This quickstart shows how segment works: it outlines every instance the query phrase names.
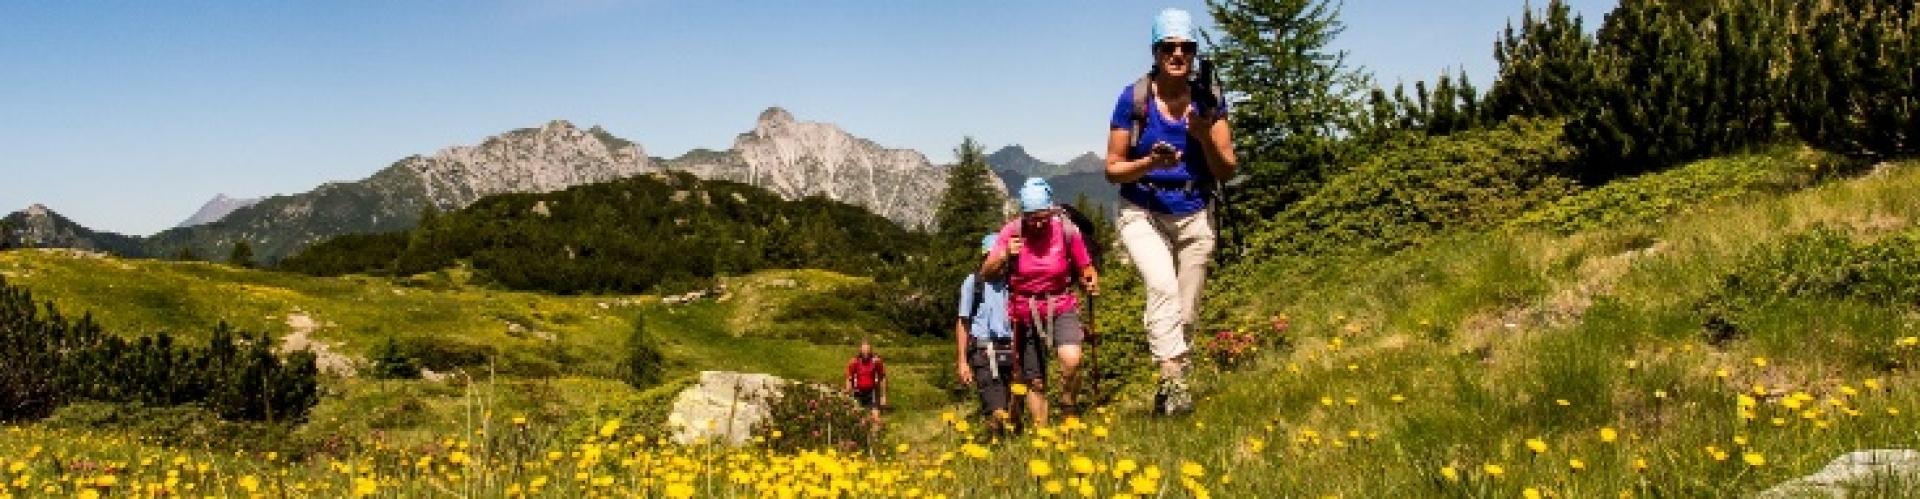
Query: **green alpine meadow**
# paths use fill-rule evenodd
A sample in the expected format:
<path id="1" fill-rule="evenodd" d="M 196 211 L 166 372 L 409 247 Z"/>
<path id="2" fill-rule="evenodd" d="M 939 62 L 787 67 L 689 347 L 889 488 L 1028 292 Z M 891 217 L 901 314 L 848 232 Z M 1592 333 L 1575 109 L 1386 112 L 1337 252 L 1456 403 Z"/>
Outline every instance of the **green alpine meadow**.
<path id="1" fill-rule="evenodd" d="M 1364 39 L 1408 20 L 1455 24 L 1474 17 L 1419 2 L 1208 0 L 1119 6 L 689 6 L 585 5 L 439 6 L 501 12 L 464 27 L 533 47 L 483 46 L 531 72 L 503 78 L 494 63 L 419 62 L 459 80 L 426 95 L 406 71 L 378 81 L 409 98 L 382 111 L 408 114 L 483 99 L 522 100 L 550 115 L 589 99 L 606 126 L 554 120 L 485 137 L 486 119 L 439 131 L 467 145 L 404 142 L 411 154 L 299 192 L 242 199 L 221 194 L 179 225 L 123 235 L 121 221 L 79 216 L 163 199 L 25 187 L 35 205 L 0 219 L 0 499 L 35 497 L 1262 497 L 1836 497 L 1920 497 L 1920 13 L 1912 0 L 1660 0 L 1497 2 L 1501 23 L 1468 26 L 1476 52 L 1448 53 L 1447 69 L 1415 82 L 1375 73 Z M 354 85 L 329 65 L 393 69 L 381 51 L 301 31 L 247 36 L 262 52 L 188 52 L 207 69 L 261 68 L 261 84 Z M 1083 74 L 1088 61 L 1043 58 L 1064 74 L 1034 76 L 1022 56 L 966 61 L 970 89 L 1021 78 L 989 127 L 941 113 L 971 94 L 928 83 L 916 61 L 970 44 L 1115 54 L 1117 74 Z M 667 114 L 681 97 L 592 92 L 560 98 L 467 79 L 550 85 L 534 68 L 577 68 L 582 87 L 667 71 L 699 120 L 618 121 L 632 105 Z M 225 7 L 183 17 L 387 29 L 354 6 Z M 622 30 L 667 30 L 673 36 L 600 60 L 591 46 L 537 44 L 560 27 L 614 40 Z M 49 26 L 116 27 L 129 14 L 98 6 L 19 9 Z M 808 28 L 809 40 L 767 40 L 745 32 L 817 23 L 828 14 L 866 16 L 872 33 Z M 1068 145 L 1003 140 L 1063 113 L 1090 130 Z M 164 157 L 199 132 L 171 130 L 140 140 L 106 133 L 100 145 Z M 707 29 L 740 39 L 720 67 L 675 42 Z M 616 130 L 729 138 L 722 148 L 643 145 Z M 235 107 L 341 95 L 247 88 Z M 195 47 L 219 45 L 227 29 L 149 34 Z M 0 179 L 27 184 L 84 173 L 5 167 Z M 794 109 L 712 98 L 766 87 Z M 860 63 L 753 53 L 772 49 L 822 51 Z M 271 126 L 223 137 L 267 150 Z M 912 127 L 941 133 L 941 151 L 919 146 Z M 1084 9 L 1117 10 L 1082 25 L 1060 21 Z M 85 46 L 75 53 L 119 61 L 120 49 Z M 313 60 L 253 60 L 285 49 Z M 366 148 L 392 147 L 412 121 Z M 0 62 L 45 62 L 0 48 Z M 1136 45 L 1102 47 L 1107 30 Z M 25 158 L 39 145 L 0 141 Z M 616 75 L 605 60 L 645 67 Z M 156 96 L 159 113 L 189 113 Z"/>

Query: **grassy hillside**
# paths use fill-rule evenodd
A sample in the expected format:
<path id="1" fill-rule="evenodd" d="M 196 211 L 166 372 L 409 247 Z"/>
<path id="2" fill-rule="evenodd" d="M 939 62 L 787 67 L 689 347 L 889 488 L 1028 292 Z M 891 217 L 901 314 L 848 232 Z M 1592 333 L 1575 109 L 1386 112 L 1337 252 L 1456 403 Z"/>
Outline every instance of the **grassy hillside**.
<path id="1" fill-rule="evenodd" d="M 1254 333 L 1262 348 L 1237 364 L 1203 360 L 1197 370 L 1200 409 L 1193 417 L 1149 417 L 1137 390 L 1097 413 L 1009 442 L 986 442 L 958 405 L 942 405 L 930 390 L 891 420 L 893 442 L 870 453 L 781 453 L 659 446 L 630 406 L 650 399 L 619 384 L 581 376 L 449 386 L 357 384 L 316 413 L 315 423 L 356 432 L 406 406 L 383 397 L 408 389 L 436 396 L 418 412 L 449 421 L 420 427 L 416 442 L 439 434 L 441 446 L 396 448 L 367 444 L 300 462 L 233 461 L 216 453 L 170 450 L 78 430 L 38 427 L 13 430 L 0 440 L 0 455 L 46 473 L 47 453 L 132 464 L 152 457 L 163 464 L 133 467 L 112 479 L 162 481 L 173 455 L 214 463 L 219 476 L 191 475 L 202 490 L 363 491 L 386 494 L 699 494 L 818 492 L 976 497 L 1088 492 L 1098 496 L 1348 497 L 1681 496 L 1745 495 L 1813 471 L 1840 454 L 1865 448 L 1920 448 L 1920 380 L 1911 371 L 1920 360 L 1920 286 L 1909 270 L 1920 264 L 1920 169 L 1905 163 L 1854 179 L 1819 182 L 1725 182 L 1707 192 L 1672 187 L 1754 158 L 1711 160 L 1546 202 L 1521 219 L 1553 222 L 1442 234 L 1397 252 L 1251 261 L 1223 271 L 1210 301 L 1211 325 Z M 854 332 L 835 328 L 865 320 L 820 321 L 859 309 L 836 305 L 798 313 L 792 301 L 859 280 L 794 271 L 731 281 L 728 301 L 664 309 L 643 298 L 636 311 L 673 341 L 675 358 L 806 376 L 813 364 L 836 363 Z M 336 285 L 335 296 L 377 296 L 408 304 L 469 298 L 479 305 L 582 313 L 573 323 L 542 315 L 538 326 L 582 337 L 582 351 L 617 340 L 619 327 L 595 324 L 600 297 L 558 298 L 456 289 L 440 292 L 368 281 L 295 278 L 191 264 L 148 264 L 13 253 L 0 269 L 64 302 L 98 304 L 107 321 L 162 320 L 106 313 L 108 303 L 79 291 L 117 292 L 124 282 L 61 286 L 33 280 L 87 274 L 159 276 L 220 272 L 233 290 L 313 295 Z M 945 369 L 945 350 L 931 345 L 906 350 L 913 377 Z M 300 305 L 341 324 L 351 298 L 332 298 Z M 1915 482 L 1890 477 L 1859 491 L 1870 497 L 1903 495 Z M 1137 300 L 1102 300 L 1101 317 L 1133 318 Z M 1595 222 L 1590 208 L 1610 203 L 1636 213 Z M 359 345 L 374 335 L 328 333 L 315 334 Z M 101 472 L 70 472 L 67 484 L 100 480 Z M 1109 342 L 1108 351 L 1143 347 Z"/>

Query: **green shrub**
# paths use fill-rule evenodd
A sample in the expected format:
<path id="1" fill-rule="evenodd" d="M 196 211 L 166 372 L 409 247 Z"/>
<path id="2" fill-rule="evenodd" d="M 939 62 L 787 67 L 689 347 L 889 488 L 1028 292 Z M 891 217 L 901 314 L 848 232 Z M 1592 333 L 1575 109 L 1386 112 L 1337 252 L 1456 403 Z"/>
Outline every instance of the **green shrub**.
<path id="1" fill-rule="evenodd" d="M 1516 118 L 1497 128 L 1459 133 L 1443 137 L 1408 136 L 1330 181 L 1327 185 L 1287 210 L 1251 237 L 1249 249 L 1257 256 L 1339 253 L 1355 251 L 1390 251 L 1412 246 L 1449 231 L 1490 227 L 1575 191 L 1574 182 L 1556 173 L 1573 157 L 1573 151 L 1562 142 L 1558 121 Z"/>
<path id="2" fill-rule="evenodd" d="M 52 428 L 91 431 L 127 432 L 156 444 L 179 448 L 207 448 L 241 450 L 272 449 L 282 451 L 295 448 L 288 439 L 290 427 L 283 425 L 227 421 L 214 412 L 195 406 L 150 407 L 137 404 L 83 402 L 66 405 L 56 410 L 40 423 Z"/>
<path id="3" fill-rule="evenodd" d="M 1769 350 L 1779 352 L 1804 350 L 1841 355 L 1844 360 L 1880 368 L 1910 367 L 1911 358 L 1896 344 L 1897 338 L 1912 334 L 1910 317 L 1920 310 L 1920 230 L 1912 229 L 1871 242 L 1862 242 L 1834 229 L 1819 228 L 1789 237 L 1779 245 L 1754 252 L 1721 279 L 1719 285 L 1698 308 L 1701 327 L 1709 342 L 1719 343 L 1753 337 Z"/>
<path id="4" fill-rule="evenodd" d="M 1791 153 L 1776 151 L 1769 153 L 1744 155 L 1703 160 L 1672 169 L 1617 181 L 1555 201 L 1512 220 L 1507 225 L 1514 228 L 1545 230 L 1565 234 L 1625 224 L 1646 223 L 1708 203 L 1728 200 L 1755 193 L 1778 193 L 1804 187 L 1829 174 L 1843 172 L 1848 168 L 1837 157 L 1811 152 Z"/>
<path id="5" fill-rule="evenodd" d="M 408 356 L 402 351 L 393 338 L 389 337 L 385 343 L 376 352 L 371 360 L 372 364 L 372 376 L 381 379 L 419 379 L 422 375 L 422 370 L 412 357 Z"/>
<path id="6" fill-rule="evenodd" d="M 441 337 L 408 336 L 398 340 L 398 352 L 420 368 L 444 372 L 465 368 L 485 367 L 496 356 L 497 348 L 491 345 L 474 343 L 466 339 Z"/>

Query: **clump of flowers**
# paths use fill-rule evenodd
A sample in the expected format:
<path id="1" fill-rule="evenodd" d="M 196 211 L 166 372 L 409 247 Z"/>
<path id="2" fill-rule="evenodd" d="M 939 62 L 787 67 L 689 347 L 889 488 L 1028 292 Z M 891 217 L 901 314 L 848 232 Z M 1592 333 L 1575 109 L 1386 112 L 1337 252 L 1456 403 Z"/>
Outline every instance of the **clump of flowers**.
<path id="1" fill-rule="evenodd" d="M 1207 355 L 1213 359 L 1216 364 L 1224 368 L 1232 368 L 1244 364 L 1258 350 L 1257 337 L 1242 330 L 1229 330 L 1218 331 L 1206 345 L 1204 349 Z"/>

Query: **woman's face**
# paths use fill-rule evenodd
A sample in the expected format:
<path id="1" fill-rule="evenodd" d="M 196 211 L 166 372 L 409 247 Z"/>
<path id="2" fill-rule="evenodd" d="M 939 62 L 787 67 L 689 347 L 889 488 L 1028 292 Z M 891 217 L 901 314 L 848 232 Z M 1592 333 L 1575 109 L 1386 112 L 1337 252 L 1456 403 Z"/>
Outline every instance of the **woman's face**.
<path id="1" fill-rule="evenodd" d="M 1023 214 L 1022 218 L 1023 222 L 1023 226 L 1027 229 L 1034 230 L 1044 229 L 1047 223 L 1051 218 L 1053 214 L 1053 210 L 1041 210 Z"/>
<path id="2" fill-rule="evenodd" d="M 1197 42 L 1176 37 L 1171 37 L 1153 45 L 1153 51 L 1156 63 L 1161 70 L 1169 75 L 1182 78 L 1187 77 L 1192 68 L 1192 63 L 1198 49 Z"/>

